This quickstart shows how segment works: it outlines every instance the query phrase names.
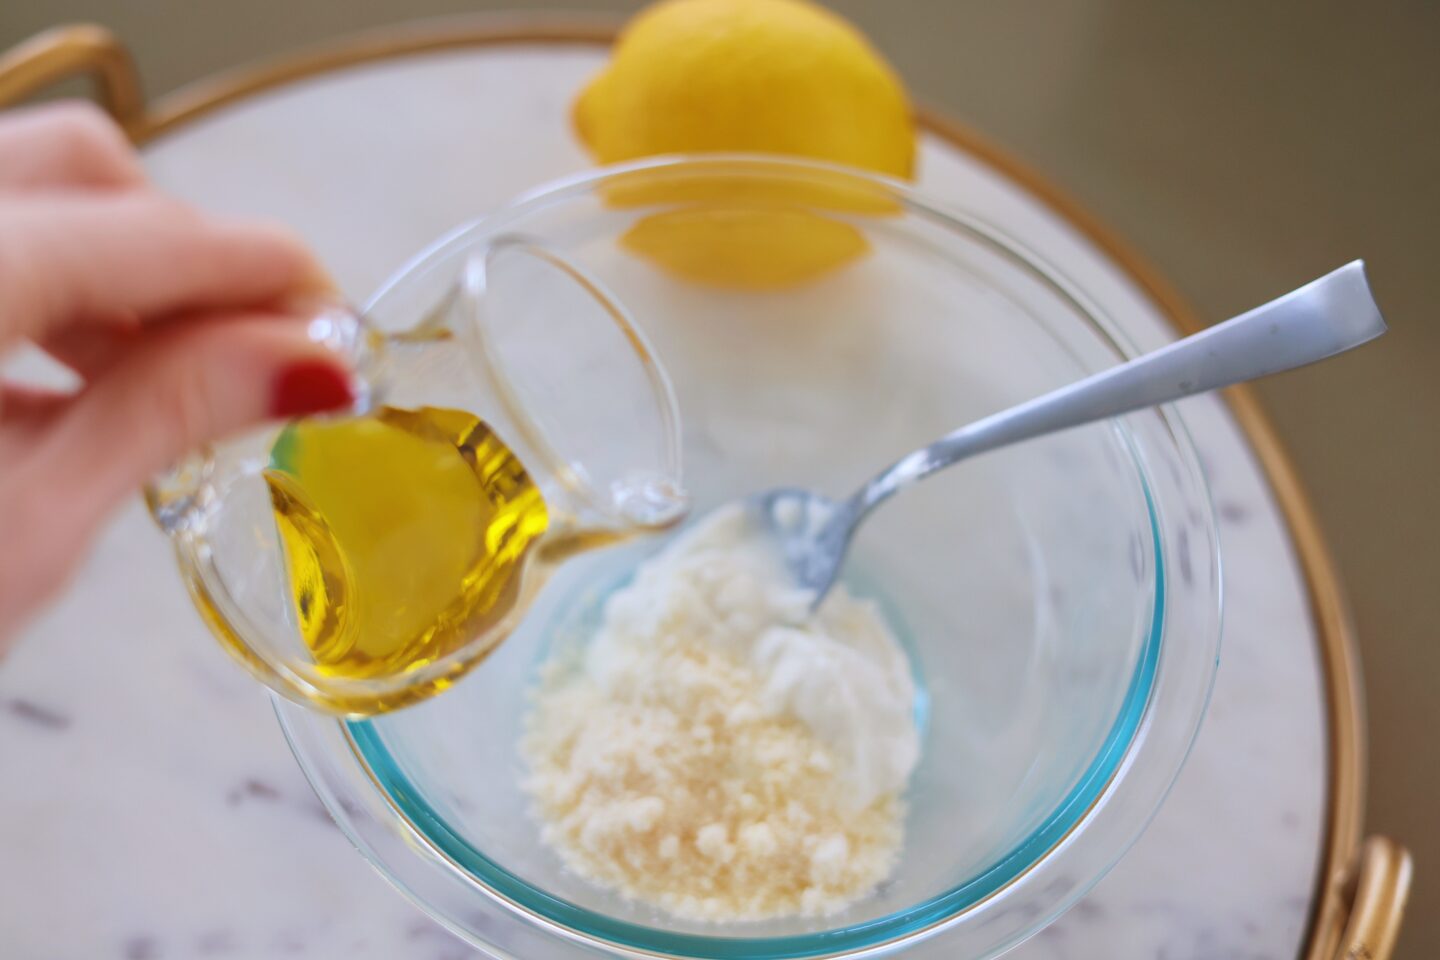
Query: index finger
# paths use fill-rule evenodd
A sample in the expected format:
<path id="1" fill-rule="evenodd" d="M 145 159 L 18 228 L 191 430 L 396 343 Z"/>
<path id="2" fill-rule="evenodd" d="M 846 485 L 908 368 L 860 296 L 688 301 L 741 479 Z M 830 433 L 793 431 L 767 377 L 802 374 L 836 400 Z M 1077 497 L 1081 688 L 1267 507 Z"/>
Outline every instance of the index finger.
<path id="1" fill-rule="evenodd" d="M 289 230 L 266 224 L 208 217 L 176 201 L 146 190 L 118 193 L 0 196 L 0 347 L 20 338 L 38 339 L 72 324 L 99 316 L 161 316 L 181 311 L 253 306 L 329 290 L 329 279 L 303 243 Z"/>
<path id="2" fill-rule="evenodd" d="M 146 181 L 138 159 L 119 127 L 96 107 L 83 101 L 8 111 L 0 118 L 0 190 L 27 190 L 53 188 L 120 189 L 141 186 Z"/>

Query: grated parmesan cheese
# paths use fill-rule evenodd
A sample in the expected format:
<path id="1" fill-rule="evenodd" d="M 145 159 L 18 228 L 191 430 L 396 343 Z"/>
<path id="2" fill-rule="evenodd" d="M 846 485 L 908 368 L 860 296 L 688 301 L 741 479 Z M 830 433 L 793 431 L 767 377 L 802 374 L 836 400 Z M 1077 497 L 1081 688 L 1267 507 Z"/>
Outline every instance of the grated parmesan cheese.
<path id="1" fill-rule="evenodd" d="M 873 605 L 836 587 L 819 614 L 809 613 L 810 595 L 788 586 L 777 560 L 750 536 L 745 515 L 737 505 L 712 514 L 639 569 L 633 582 L 609 598 L 597 633 L 578 656 L 559 656 L 543 670 L 521 748 L 529 770 L 526 784 L 546 841 L 578 875 L 683 917 L 721 922 L 834 913 L 871 891 L 894 867 L 903 835 L 903 789 L 919 755 L 909 663 Z"/>

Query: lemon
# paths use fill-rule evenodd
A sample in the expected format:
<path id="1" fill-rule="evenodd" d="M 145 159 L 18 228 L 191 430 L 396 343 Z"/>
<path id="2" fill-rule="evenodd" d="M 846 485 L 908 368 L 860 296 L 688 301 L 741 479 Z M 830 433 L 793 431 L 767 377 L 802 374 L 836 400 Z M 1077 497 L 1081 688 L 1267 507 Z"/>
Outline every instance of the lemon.
<path id="1" fill-rule="evenodd" d="M 915 152 L 913 122 L 905 91 L 894 71 L 855 28 L 831 12 L 803 0 L 665 0 L 637 16 L 622 33 L 609 66 L 592 81 L 575 102 L 573 119 L 582 139 L 600 162 L 609 163 L 665 153 L 731 151 L 767 152 L 811 157 L 903 177 L 911 176 Z"/>
<path id="2" fill-rule="evenodd" d="M 906 93 L 895 72 L 854 27 L 830 12 L 804 0 L 666 0 L 639 14 L 622 33 L 608 65 L 579 95 L 572 114 L 579 137 L 599 162 L 610 163 L 669 153 L 752 152 L 808 157 L 906 178 L 912 174 L 915 155 L 914 124 Z M 792 195 L 752 196 L 740 184 L 721 180 L 690 200 L 696 208 L 671 210 L 640 221 L 625 238 L 626 247 L 694 281 L 730 286 L 782 286 L 811 279 L 863 254 L 868 247 L 856 227 L 816 212 L 816 205 L 854 209 L 850 203 L 820 204 L 798 184 Z M 623 203 L 656 202 L 660 194 L 629 194 Z"/>
<path id="3" fill-rule="evenodd" d="M 799 208 L 768 208 L 729 204 L 693 204 L 643 217 L 622 238 L 622 245 L 680 277 L 706 285 L 739 289 L 782 289 L 823 274 L 864 254 L 869 248 L 863 234 L 854 226 Z"/>

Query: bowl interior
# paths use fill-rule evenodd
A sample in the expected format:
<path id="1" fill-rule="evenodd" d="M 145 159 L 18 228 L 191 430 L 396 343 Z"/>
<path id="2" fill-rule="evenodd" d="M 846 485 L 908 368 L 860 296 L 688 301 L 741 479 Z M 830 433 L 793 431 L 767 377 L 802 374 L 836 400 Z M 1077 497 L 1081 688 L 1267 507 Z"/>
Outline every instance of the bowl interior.
<path id="1" fill-rule="evenodd" d="M 1128 422 L 1090 426 L 990 454 L 936 476 L 885 505 L 863 528 L 845 578 L 852 591 L 877 598 L 911 655 L 919 687 L 923 754 L 908 795 L 907 840 L 900 866 L 880 890 L 837 916 L 726 926 L 680 921 L 569 875 L 540 841 L 522 790 L 517 744 L 536 667 L 556 643 L 583 642 L 603 599 L 657 543 L 639 542 L 582 557 L 553 577 L 519 630 L 454 691 L 422 705 L 349 727 L 354 744 L 397 812 L 455 867 L 522 910 L 608 942 L 686 956 L 816 955 L 882 942 L 961 912 L 1025 872 L 1080 822 L 1117 771 L 1145 711 L 1162 645 L 1165 575 L 1152 469 Z M 985 231 L 893 198 L 872 206 L 799 190 L 819 174 L 782 166 L 716 171 L 640 171 L 610 182 L 608 191 L 584 184 L 486 221 L 485 235 L 513 229 L 540 238 L 603 281 L 633 313 L 671 374 L 684 422 L 684 469 L 698 512 L 767 487 L 797 484 L 841 496 L 888 462 L 954 428 L 1114 363 L 1122 354 L 1101 326 L 1061 287 Z M 800 286 L 768 290 L 719 289 L 684 279 L 625 247 L 621 239 L 647 217 L 695 204 L 699 185 L 707 203 L 748 210 L 783 207 L 851 226 L 865 239 L 862 257 Z M 479 232 L 443 243 L 384 292 L 371 312 L 401 327 L 441 295 Z M 614 189 L 644 187 L 621 200 Z"/>

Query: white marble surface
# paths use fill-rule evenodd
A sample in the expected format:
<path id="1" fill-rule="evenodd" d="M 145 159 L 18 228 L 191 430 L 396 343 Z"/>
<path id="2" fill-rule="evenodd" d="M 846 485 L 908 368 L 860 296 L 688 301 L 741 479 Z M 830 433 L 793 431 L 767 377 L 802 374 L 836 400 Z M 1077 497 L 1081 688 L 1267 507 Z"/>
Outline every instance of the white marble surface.
<path id="1" fill-rule="evenodd" d="M 0 674 L 0 956 L 22 960 L 320 957 L 455 960 L 478 955 L 431 923 L 368 868 L 326 816 L 285 748 L 264 693 L 233 668 L 191 611 L 163 541 L 136 503 L 118 517 L 64 599 L 29 630 Z M 1324 806 L 1324 725 L 1318 660 L 1302 582 L 1270 493 L 1238 431 L 1218 401 L 1200 398 L 1182 407 L 1206 465 L 1221 520 L 1227 609 L 1222 662 L 1210 715 L 1179 784 L 1139 844 L 1078 906 L 1011 955 L 1024 958 L 1159 957 L 1175 960 L 1294 957 L 1303 938 Z M 584 47 L 515 48 L 438 54 L 351 70 L 272 93 L 222 111 L 148 148 L 147 164 L 159 184 L 214 209 L 273 215 L 298 227 L 322 252 L 347 290 L 360 297 L 431 237 L 528 187 L 586 166 L 564 120 L 568 97 L 601 56 Z M 926 140 L 920 180 L 929 194 L 998 222 L 1087 287 L 1138 343 L 1154 346 L 1170 335 L 1154 308 L 1083 237 L 996 173 L 939 142 Z"/>

